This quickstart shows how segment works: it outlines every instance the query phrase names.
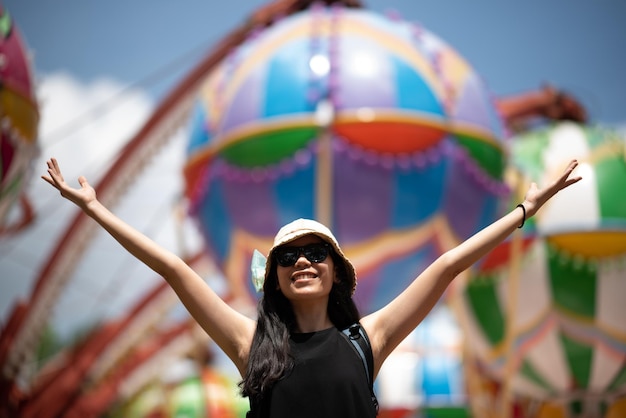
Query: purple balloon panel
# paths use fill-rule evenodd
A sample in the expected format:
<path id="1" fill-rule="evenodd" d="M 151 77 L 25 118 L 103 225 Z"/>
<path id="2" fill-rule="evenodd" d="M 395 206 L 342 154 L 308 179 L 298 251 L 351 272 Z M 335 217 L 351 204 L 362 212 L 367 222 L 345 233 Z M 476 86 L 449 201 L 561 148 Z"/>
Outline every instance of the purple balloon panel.
<path id="1" fill-rule="evenodd" d="M 395 255 L 386 259 L 384 263 L 376 264 L 374 268 L 364 270 L 357 267 L 358 286 L 355 295 L 355 300 L 360 310 L 364 313 L 369 313 L 381 308 L 398 295 L 440 254 L 441 250 L 436 244 L 434 237 L 418 248 L 407 247 L 398 249 Z M 389 247 L 383 247 L 373 252 L 386 252 L 390 251 Z"/>
<path id="2" fill-rule="evenodd" d="M 334 155 L 335 176 L 334 189 L 334 231 L 347 243 L 354 243 L 371 239 L 390 230 L 413 227 L 422 223 L 437 213 L 440 209 L 446 176 L 447 164 L 442 155 L 435 157 L 436 150 L 429 150 L 430 157 L 423 153 L 416 153 L 407 161 L 396 159 L 390 156 L 364 151 L 346 144 Z"/>
<path id="3" fill-rule="evenodd" d="M 456 123 L 469 124 L 488 133 L 494 139 L 503 139 L 504 135 L 502 121 L 497 115 L 496 110 L 491 98 L 487 93 L 478 76 L 474 73 L 469 73 L 457 97 L 457 100 L 454 106 L 452 116 Z"/>
<path id="4" fill-rule="evenodd" d="M 265 89 L 262 82 L 266 79 L 267 67 L 261 67 L 251 73 L 249 78 L 242 82 L 241 88 L 234 93 L 229 105 L 224 107 L 224 113 L 222 121 L 219 127 L 219 134 L 224 135 L 237 128 L 240 128 L 248 124 L 256 123 L 262 116 L 265 96 Z"/>
<path id="5" fill-rule="evenodd" d="M 448 191 L 445 195 L 445 201 L 443 210 L 450 225 L 460 240 L 464 240 L 493 221 L 497 215 L 501 204 L 504 200 L 502 194 L 494 194 L 485 184 L 484 175 L 469 159 L 463 150 L 456 148 L 455 152 L 454 163 L 450 165 L 449 176 L 446 186 Z"/>

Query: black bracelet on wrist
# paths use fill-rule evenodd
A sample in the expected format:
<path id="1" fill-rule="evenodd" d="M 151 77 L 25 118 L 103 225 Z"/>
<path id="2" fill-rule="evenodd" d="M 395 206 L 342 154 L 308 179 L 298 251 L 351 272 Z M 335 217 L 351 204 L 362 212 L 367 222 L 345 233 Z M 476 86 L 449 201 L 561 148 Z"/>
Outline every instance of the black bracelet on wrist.
<path id="1" fill-rule="evenodd" d="M 516 228 L 522 228 L 525 222 L 526 218 L 526 210 L 523 204 L 521 203 L 516 206 L 522 208 L 523 214 L 523 218 L 520 225 Z"/>

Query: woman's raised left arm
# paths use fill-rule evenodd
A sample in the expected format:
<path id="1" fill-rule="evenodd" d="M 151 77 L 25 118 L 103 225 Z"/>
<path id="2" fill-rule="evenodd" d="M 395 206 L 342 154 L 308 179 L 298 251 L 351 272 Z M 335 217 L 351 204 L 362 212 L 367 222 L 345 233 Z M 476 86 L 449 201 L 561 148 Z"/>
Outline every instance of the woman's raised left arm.
<path id="1" fill-rule="evenodd" d="M 375 361 L 375 369 L 378 370 L 383 361 L 391 352 L 424 318 L 434 306 L 453 279 L 499 245 L 527 219 L 534 215 L 546 202 L 560 191 L 579 181 L 581 177 L 570 177 L 578 163 L 573 159 L 560 177 L 543 189 L 539 189 L 536 184 L 532 183 L 521 205 L 452 249 L 443 254 L 428 267 L 396 298 L 380 310 L 365 317 L 361 321 L 371 340 Z"/>

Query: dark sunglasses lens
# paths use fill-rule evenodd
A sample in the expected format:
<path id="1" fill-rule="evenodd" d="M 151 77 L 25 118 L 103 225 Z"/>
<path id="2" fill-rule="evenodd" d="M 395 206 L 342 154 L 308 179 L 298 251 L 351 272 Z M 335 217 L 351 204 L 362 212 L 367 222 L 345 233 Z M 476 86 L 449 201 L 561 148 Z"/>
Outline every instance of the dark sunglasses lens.
<path id="1" fill-rule="evenodd" d="M 277 251 L 276 255 L 276 259 L 279 265 L 283 267 L 287 267 L 293 265 L 297 261 L 298 255 L 298 248 L 284 248 Z"/>
<path id="2" fill-rule="evenodd" d="M 327 247 L 323 244 L 313 244 L 303 248 L 303 252 L 306 258 L 311 262 L 319 263 L 326 259 L 327 255 L 328 255 L 328 251 Z"/>
<path id="3" fill-rule="evenodd" d="M 328 255 L 328 248 L 326 244 L 321 243 L 312 244 L 302 247 L 287 247 L 281 248 L 276 251 L 276 262 L 283 267 L 288 267 L 294 265 L 301 253 L 311 262 L 318 263 L 326 259 Z"/>

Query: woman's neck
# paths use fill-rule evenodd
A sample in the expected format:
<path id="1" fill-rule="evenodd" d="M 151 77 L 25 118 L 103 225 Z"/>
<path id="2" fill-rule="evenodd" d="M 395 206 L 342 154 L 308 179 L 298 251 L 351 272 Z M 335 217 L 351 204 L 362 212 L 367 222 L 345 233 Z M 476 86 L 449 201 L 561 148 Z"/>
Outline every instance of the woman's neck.
<path id="1" fill-rule="evenodd" d="M 331 328 L 333 325 L 328 315 L 327 306 L 321 306 L 318 304 L 292 304 L 296 320 L 297 332 L 304 333 L 319 331 Z"/>

